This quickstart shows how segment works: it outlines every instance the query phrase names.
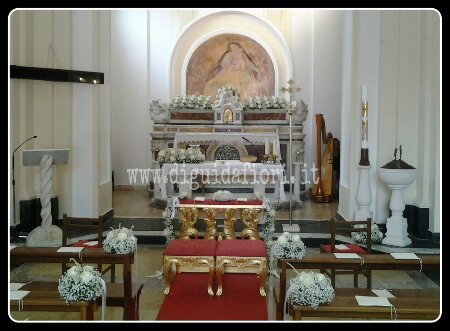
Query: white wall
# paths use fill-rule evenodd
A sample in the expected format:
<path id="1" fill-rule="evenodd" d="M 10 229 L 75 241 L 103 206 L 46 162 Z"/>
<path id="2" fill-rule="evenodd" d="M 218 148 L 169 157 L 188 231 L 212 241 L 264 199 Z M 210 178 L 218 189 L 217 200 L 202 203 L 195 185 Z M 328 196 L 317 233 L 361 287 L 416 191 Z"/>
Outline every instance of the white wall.
<path id="1" fill-rule="evenodd" d="M 430 208 L 430 231 L 439 232 L 440 167 L 439 140 L 439 110 L 440 106 L 439 75 L 440 70 L 439 57 L 439 17 L 435 11 L 355 11 L 345 13 L 342 104 L 342 130 L 346 132 L 343 136 L 341 148 L 341 163 L 342 175 L 341 179 L 339 211 L 342 216 L 349 219 L 353 218 L 357 206 L 355 200 L 356 196 L 358 172 L 357 166 L 360 155 L 360 120 L 361 84 L 366 84 L 369 106 L 369 150 L 371 166 L 372 209 L 375 222 L 383 224 L 388 216 L 391 191 L 378 179 L 378 169 L 393 159 L 394 148 L 402 143 L 403 151 L 403 160 L 417 168 L 417 180 L 405 191 L 404 198 L 406 204 L 413 204 L 422 208 Z"/>
<path id="2" fill-rule="evenodd" d="M 127 168 L 148 168 L 148 149 L 149 117 L 148 108 L 147 85 L 149 81 L 147 75 L 147 30 L 147 12 L 142 10 L 121 10 L 111 12 L 111 149 L 112 167 L 115 177 L 115 185 L 130 185 L 127 172 Z M 159 27 L 164 31 L 164 24 Z"/>
<path id="3" fill-rule="evenodd" d="M 309 152 L 309 160 L 310 164 L 317 163 L 316 149 L 317 144 L 316 139 L 316 127 L 315 114 L 322 114 L 326 124 L 326 128 L 327 132 L 331 132 L 335 138 L 341 140 L 341 98 L 342 60 L 343 24 L 342 11 L 314 10 L 313 29 L 313 52 L 311 65 L 312 69 L 312 82 L 313 100 L 306 124 L 307 128 L 307 140 L 306 151 Z M 294 58 L 301 57 L 303 54 L 295 54 Z"/>
<path id="4" fill-rule="evenodd" d="M 68 165 L 54 166 L 54 192 L 59 198 L 59 218 L 64 213 L 77 216 L 97 217 L 100 212 L 110 210 L 112 201 L 110 181 L 108 175 L 110 166 L 109 155 L 109 125 L 107 121 L 109 112 L 109 85 L 76 84 L 72 83 L 17 79 L 10 79 L 10 152 L 29 136 L 38 135 L 37 139 L 29 142 L 16 152 L 16 219 L 19 220 L 19 200 L 39 197 L 39 167 L 23 167 L 22 162 L 22 149 L 41 149 L 66 148 L 70 149 Z M 109 80 L 109 64 L 107 60 L 110 52 L 107 41 L 110 30 L 108 16 L 98 11 L 80 11 L 16 10 L 10 14 L 10 64 L 16 65 L 105 72 L 105 80 Z M 99 197 L 99 172 L 102 179 L 102 185 L 106 185 Z M 99 44 L 107 47 L 100 50 Z M 103 118 L 98 118 L 100 111 Z"/>

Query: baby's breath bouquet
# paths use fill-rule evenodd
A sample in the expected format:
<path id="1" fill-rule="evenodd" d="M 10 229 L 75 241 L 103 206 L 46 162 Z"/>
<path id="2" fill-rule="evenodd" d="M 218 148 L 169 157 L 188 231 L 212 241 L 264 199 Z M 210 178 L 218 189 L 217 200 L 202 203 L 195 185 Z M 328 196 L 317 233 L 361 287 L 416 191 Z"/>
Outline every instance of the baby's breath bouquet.
<path id="1" fill-rule="evenodd" d="M 200 95 L 189 95 L 181 96 L 177 95 L 171 99 L 169 107 L 176 109 L 211 109 L 212 105 L 212 101 L 210 96 Z"/>
<path id="2" fill-rule="evenodd" d="M 234 199 L 234 197 L 232 193 L 230 191 L 226 190 L 217 190 L 213 195 L 213 199 L 216 201 L 229 201 Z"/>
<path id="3" fill-rule="evenodd" d="M 290 281 L 290 286 L 286 294 L 286 299 L 295 305 L 304 305 L 312 308 L 316 308 L 323 303 L 328 303 L 332 301 L 335 294 L 330 279 L 321 273 L 303 271 Z"/>
<path id="4" fill-rule="evenodd" d="M 136 250 L 137 246 L 137 238 L 132 234 L 133 225 L 130 229 L 123 227 L 121 228 L 119 223 L 119 229 L 112 229 L 108 234 L 103 244 L 103 247 L 106 252 L 120 254 L 127 254 L 132 252 Z"/>
<path id="5" fill-rule="evenodd" d="M 278 258 L 291 259 L 301 259 L 305 256 L 306 248 L 299 235 L 297 234 L 292 235 L 292 234 L 288 232 L 284 232 L 283 234 L 279 236 L 277 240 L 272 244 L 272 251 L 274 256 Z"/>
<path id="6" fill-rule="evenodd" d="M 172 148 L 167 148 L 169 149 L 164 149 L 159 152 L 157 160 L 160 164 L 161 165 L 165 163 L 176 163 L 177 161 L 177 152 L 176 150 Z"/>
<path id="7" fill-rule="evenodd" d="M 77 301 L 91 301 L 102 295 L 103 287 L 103 281 L 100 272 L 91 266 L 83 266 L 79 264 L 72 258 L 71 259 L 76 264 L 66 271 L 59 280 L 58 290 L 61 298 L 66 301 L 66 303 Z"/>
<path id="8" fill-rule="evenodd" d="M 381 243 L 383 238 L 383 234 L 380 230 L 376 224 L 372 224 L 371 229 L 371 235 L 372 243 L 377 244 Z M 352 232 L 351 237 L 357 242 L 366 244 L 367 242 L 367 234 L 363 232 Z M 366 226 L 364 225 L 356 225 L 353 227 L 358 228 L 362 228 Z"/>

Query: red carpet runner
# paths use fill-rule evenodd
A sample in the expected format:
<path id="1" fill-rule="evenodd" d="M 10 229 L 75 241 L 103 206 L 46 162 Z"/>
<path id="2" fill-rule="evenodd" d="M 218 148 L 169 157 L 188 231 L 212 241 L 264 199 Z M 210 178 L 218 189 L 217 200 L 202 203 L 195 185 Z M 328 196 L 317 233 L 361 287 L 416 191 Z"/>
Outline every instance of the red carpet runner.
<path id="1" fill-rule="evenodd" d="M 219 297 L 216 296 L 210 297 L 207 292 L 207 273 L 181 273 L 176 275 L 171 285 L 170 293 L 166 297 L 155 320 L 267 320 L 268 318 L 266 299 L 259 294 L 259 278 L 254 274 L 225 274 L 223 280 L 223 294 Z"/>

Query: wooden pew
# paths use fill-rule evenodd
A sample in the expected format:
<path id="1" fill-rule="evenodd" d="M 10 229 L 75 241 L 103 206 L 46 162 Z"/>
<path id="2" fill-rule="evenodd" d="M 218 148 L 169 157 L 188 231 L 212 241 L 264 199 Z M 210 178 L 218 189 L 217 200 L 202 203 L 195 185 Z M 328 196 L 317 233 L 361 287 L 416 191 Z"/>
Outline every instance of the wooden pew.
<path id="1" fill-rule="evenodd" d="M 105 252 L 102 248 L 93 248 L 82 250 L 82 259 L 80 261 L 78 253 L 65 253 L 57 252 L 58 247 L 21 247 L 14 248 L 10 252 L 10 259 L 11 263 L 21 262 L 24 263 L 30 262 L 37 263 L 69 263 L 71 258 L 73 258 L 82 263 L 91 263 L 96 264 L 100 263 L 107 264 L 123 264 L 123 297 L 124 319 L 129 320 L 134 320 L 137 318 L 136 309 L 136 302 L 133 298 L 132 283 L 131 266 L 134 262 L 134 253 L 126 254 L 113 254 Z"/>
<path id="2" fill-rule="evenodd" d="M 290 263 L 295 269 L 329 269 L 352 270 L 420 270 L 420 264 L 418 260 L 399 260 L 395 259 L 389 254 L 369 254 L 363 255 L 364 262 L 362 265 L 360 259 L 337 259 L 333 254 L 319 253 L 312 253 L 308 252 L 302 260 L 284 259 L 278 259 L 278 267 L 281 269 L 280 274 L 280 282 L 279 295 L 276 299 L 277 317 L 277 321 L 283 318 L 282 310 L 287 288 L 286 287 L 286 274 L 289 267 L 286 263 Z M 422 270 L 440 271 L 440 255 L 418 255 L 419 258 L 422 258 Z"/>
<path id="3" fill-rule="evenodd" d="M 350 288 L 336 288 L 334 300 L 328 304 L 321 305 L 314 309 L 306 306 L 294 305 L 289 305 L 289 310 L 294 320 L 301 320 L 302 317 L 321 317 L 345 319 L 350 318 L 377 319 L 391 320 L 391 307 L 367 306 L 359 306 L 354 295 L 375 296 L 370 289 Z M 397 319 L 424 320 L 434 320 L 438 318 L 440 314 L 440 289 L 394 289 L 389 291 L 396 297 L 387 299 L 395 308 Z"/>
<path id="4" fill-rule="evenodd" d="M 27 294 L 22 300 L 21 311 L 37 311 L 60 312 L 73 312 L 80 311 L 80 320 L 94 320 L 94 312 L 97 311 L 98 306 L 96 302 L 87 302 L 81 301 L 68 304 L 60 298 L 58 291 L 35 290 Z M 19 300 L 10 300 L 10 311 L 19 311 Z"/>
<path id="5" fill-rule="evenodd" d="M 106 297 L 106 306 L 113 307 L 124 307 L 124 283 L 106 283 L 107 288 Z M 38 290 L 43 291 L 58 291 L 58 282 L 33 281 L 28 283 L 21 288 L 21 290 L 36 291 Z M 132 304 L 134 308 L 134 319 L 139 321 L 139 301 L 141 292 L 143 287 L 143 283 L 132 283 Z M 101 306 L 101 297 L 99 297 L 97 301 L 97 305 Z M 124 321 L 126 318 L 126 313 L 124 308 Z"/>

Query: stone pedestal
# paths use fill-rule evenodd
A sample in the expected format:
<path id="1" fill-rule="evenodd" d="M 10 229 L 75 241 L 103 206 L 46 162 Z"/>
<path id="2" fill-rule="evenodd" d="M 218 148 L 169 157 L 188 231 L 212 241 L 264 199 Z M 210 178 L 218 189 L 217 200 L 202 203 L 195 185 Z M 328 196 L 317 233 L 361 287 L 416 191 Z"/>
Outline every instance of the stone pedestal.
<path id="1" fill-rule="evenodd" d="M 359 177 L 359 181 L 357 195 L 357 199 L 358 209 L 355 213 L 355 220 L 359 220 L 364 221 L 368 218 L 372 218 L 372 213 L 369 209 L 372 200 L 370 184 L 370 173 L 369 173 L 371 166 L 363 166 L 359 165 L 360 173 Z"/>

